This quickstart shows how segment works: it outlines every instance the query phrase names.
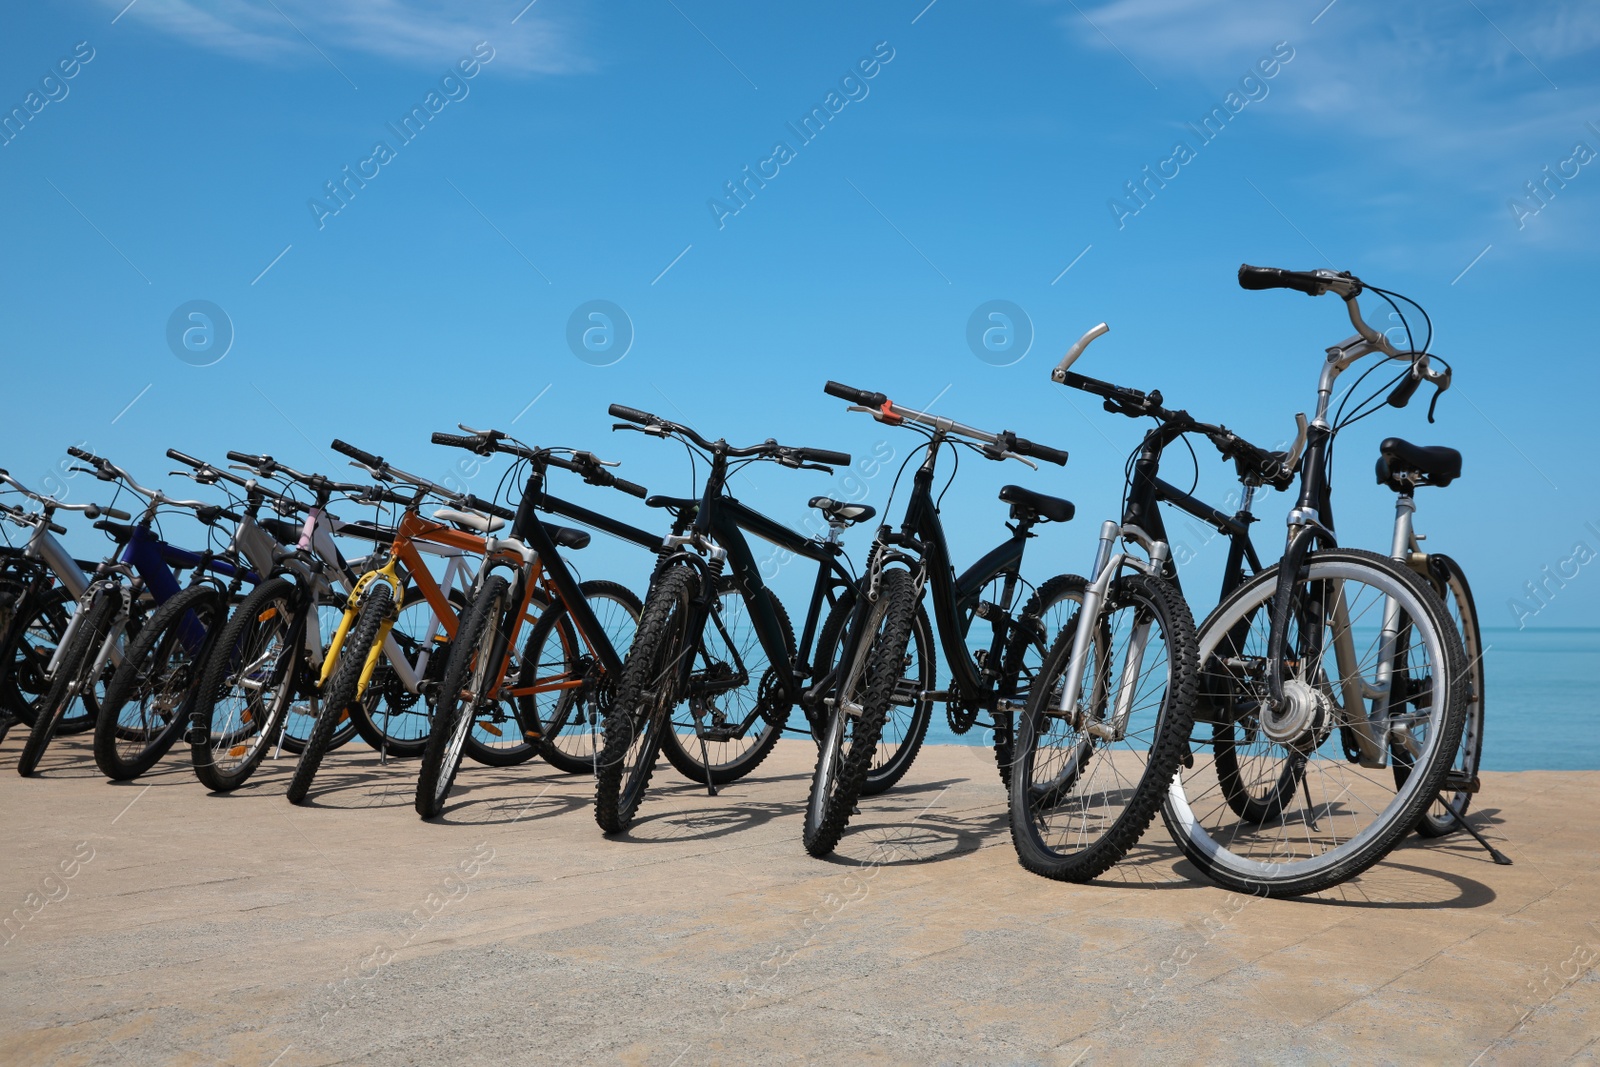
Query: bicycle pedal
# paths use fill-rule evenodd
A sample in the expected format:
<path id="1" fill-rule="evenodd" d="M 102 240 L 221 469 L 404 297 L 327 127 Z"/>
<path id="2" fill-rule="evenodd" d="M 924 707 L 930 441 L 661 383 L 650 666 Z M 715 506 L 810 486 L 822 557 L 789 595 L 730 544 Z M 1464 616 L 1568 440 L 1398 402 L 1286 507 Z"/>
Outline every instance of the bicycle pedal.
<path id="1" fill-rule="evenodd" d="M 1475 775 L 1468 775 L 1465 771 L 1451 770 L 1445 776 L 1442 787 L 1446 792 L 1456 792 L 1477 793 L 1480 789 L 1480 779 Z"/>

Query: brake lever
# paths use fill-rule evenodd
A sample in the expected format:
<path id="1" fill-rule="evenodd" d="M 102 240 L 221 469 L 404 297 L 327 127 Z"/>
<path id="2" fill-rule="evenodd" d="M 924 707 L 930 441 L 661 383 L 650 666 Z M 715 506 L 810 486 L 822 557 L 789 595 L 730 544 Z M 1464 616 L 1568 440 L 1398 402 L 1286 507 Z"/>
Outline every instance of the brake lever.
<path id="1" fill-rule="evenodd" d="M 1013 459 L 1022 462 L 1026 465 L 1035 470 L 1039 469 L 1037 464 L 1031 460 L 1017 453 L 1008 451 L 1001 454 L 1001 459 Z"/>

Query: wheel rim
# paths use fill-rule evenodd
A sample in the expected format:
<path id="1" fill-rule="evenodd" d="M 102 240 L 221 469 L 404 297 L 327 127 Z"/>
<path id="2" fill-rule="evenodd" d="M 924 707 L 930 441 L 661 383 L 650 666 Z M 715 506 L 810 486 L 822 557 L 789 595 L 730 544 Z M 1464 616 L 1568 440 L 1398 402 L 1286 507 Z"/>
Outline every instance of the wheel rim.
<path id="1" fill-rule="evenodd" d="M 872 651 L 880 636 L 880 628 L 887 617 L 889 605 L 888 597 L 882 596 L 870 607 L 863 623 L 863 632 L 850 662 L 849 672 L 837 689 L 837 700 L 830 717 L 811 797 L 810 813 L 813 826 L 818 826 L 824 821 L 827 808 L 836 795 L 842 764 L 854 747 L 857 718 L 846 713 L 847 704 L 859 704 L 858 695 Z"/>
<path id="2" fill-rule="evenodd" d="M 732 586 L 720 593 L 718 611 L 708 619 L 702 631 L 703 652 L 697 657 L 690 684 L 713 685 L 720 690 L 705 698 L 697 698 L 673 707 L 667 718 L 676 743 L 697 764 L 707 764 L 715 770 L 731 768 L 762 749 L 782 729 L 782 722 L 775 722 L 760 711 L 764 695 L 772 685 L 771 666 L 742 596 Z M 747 676 L 744 684 L 731 688 L 715 679 L 734 676 L 741 663 Z M 707 733 L 702 754 L 700 732 Z"/>
<path id="3" fill-rule="evenodd" d="M 275 714 L 286 704 L 287 690 L 293 686 L 292 672 L 282 670 L 284 656 L 293 651 L 288 641 L 291 605 L 285 596 L 262 603 L 254 622 L 245 628 L 230 658 L 221 693 L 212 708 L 210 729 L 212 765 L 223 774 L 233 773 L 252 759 L 258 749 L 270 736 Z M 278 686 L 270 688 L 271 678 L 280 673 L 284 674 Z"/>
<path id="4" fill-rule="evenodd" d="M 1239 816 L 1225 796 L 1214 756 L 1195 746 L 1194 766 L 1175 775 L 1167 796 L 1169 823 L 1189 851 L 1217 869 L 1261 884 L 1316 876 L 1357 856 L 1381 836 L 1398 832 L 1395 821 L 1423 783 L 1417 774 L 1397 789 L 1391 768 L 1362 768 L 1345 759 L 1342 730 L 1331 725 L 1307 752 L 1266 740 L 1258 728 L 1252 737 L 1246 712 L 1235 748 L 1242 782 L 1255 793 L 1279 781 L 1294 758 L 1303 758 L 1295 791 L 1272 816 L 1257 823 Z M 1300 655 L 1286 675 L 1303 681 L 1345 710 L 1334 645 L 1339 635 L 1327 619 L 1337 590 L 1348 604 L 1349 634 L 1360 675 L 1370 681 L 1377 667 L 1383 604 L 1392 595 L 1408 620 L 1428 619 L 1426 606 L 1405 581 L 1372 564 L 1338 559 L 1312 559 L 1307 586 L 1324 608 L 1309 614 L 1323 627 L 1293 625 L 1290 640 Z M 1264 662 L 1275 576 L 1269 573 L 1215 614 L 1199 637 L 1200 661 L 1242 707 L 1265 697 Z M 1433 626 L 1412 624 L 1407 667 L 1415 686 L 1421 677 L 1437 694 L 1447 689 L 1445 651 Z M 1426 713 L 1408 704 L 1400 720 L 1422 735 L 1414 755 L 1415 764 L 1431 767 L 1443 727 L 1443 701 L 1432 700 Z M 1212 658 L 1235 625 L 1245 630 L 1232 665 L 1223 669 Z M 1364 716 L 1369 707 L 1365 702 L 1354 713 Z"/>
<path id="5" fill-rule="evenodd" d="M 442 803 L 450 791 L 454 774 L 460 763 L 466 739 L 476 724 L 481 696 L 485 687 L 498 665 L 492 662 L 492 654 L 497 634 L 496 627 L 503 613 L 504 601 L 502 597 L 496 597 L 489 607 L 488 619 L 474 651 L 469 691 L 464 694 L 451 694 L 457 698 L 455 717 L 445 753 L 445 761 L 435 785 L 435 801 Z"/>

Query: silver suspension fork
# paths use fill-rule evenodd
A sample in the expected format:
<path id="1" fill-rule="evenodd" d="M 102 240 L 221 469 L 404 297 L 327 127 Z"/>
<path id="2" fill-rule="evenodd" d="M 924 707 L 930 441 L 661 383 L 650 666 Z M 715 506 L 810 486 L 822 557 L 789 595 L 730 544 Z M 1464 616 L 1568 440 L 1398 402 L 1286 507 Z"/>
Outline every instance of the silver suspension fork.
<path id="1" fill-rule="evenodd" d="M 1077 729 L 1080 725 L 1080 714 L 1075 708 L 1085 672 L 1087 657 L 1093 642 L 1101 607 L 1106 597 L 1110 584 L 1126 558 L 1124 553 L 1113 553 L 1114 544 L 1121 532 L 1120 524 L 1109 519 L 1102 524 L 1090 583 L 1086 589 L 1074 634 L 1067 675 L 1057 707 Z"/>

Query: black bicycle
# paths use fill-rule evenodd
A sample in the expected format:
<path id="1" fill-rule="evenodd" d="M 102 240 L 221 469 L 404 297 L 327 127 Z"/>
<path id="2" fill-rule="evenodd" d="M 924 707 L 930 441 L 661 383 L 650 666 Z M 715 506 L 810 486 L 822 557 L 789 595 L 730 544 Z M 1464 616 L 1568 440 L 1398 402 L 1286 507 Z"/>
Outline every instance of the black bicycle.
<path id="1" fill-rule="evenodd" d="M 833 647 L 855 600 L 849 594 L 856 581 L 843 564 L 837 532 L 874 514 L 873 508 L 814 497 L 812 502 L 830 522 L 829 538 L 806 538 L 736 500 L 727 490 L 728 478 L 746 462 L 771 461 L 793 468 L 825 471 L 850 463 L 849 455 L 828 450 L 782 446 L 771 440 L 745 448 L 707 439 L 690 428 L 632 408 L 612 404 L 610 415 L 627 421 L 616 426 L 682 442 L 710 463 L 701 494 L 690 498 L 652 497 L 646 503 L 673 511 L 675 523 L 662 548 L 635 638 L 606 719 L 603 748 L 597 769 L 596 818 L 604 833 L 621 833 L 632 824 L 660 752 L 688 779 L 705 783 L 710 792 L 749 773 L 770 754 L 795 704 L 800 704 L 815 730 L 815 702 L 827 693 Z M 799 645 L 783 605 L 765 585 L 745 531 L 819 565 Z"/>
<path id="2" fill-rule="evenodd" d="M 919 746 L 933 702 L 945 700 L 951 729 L 964 734 L 987 713 L 1003 782 L 1012 760 L 1013 716 L 1024 706 L 1051 635 L 1059 629 L 1066 613 L 1082 599 L 1083 579 L 1061 574 L 1038 585 L 1020 611 L 1014 609 L 1024 582 L 1020 572 L 1025 547 L 1037 523 L 1070 521 L 1075 509 L 1070 502 L 1010 484 L 1000 489 L 1000 500 L 1010 504 L 1009 537 L 957 577 L 951 562 L 934 487 L 938 458 L 945 448 L 965 447 L 990 461 L 1016 459 L 1033 466 L 1027 456 L 1064 466 L 1067 453 L 1004 432 L 991 433 L 894 403 L 885 395 L 828 381 L 824 390 L 885 424 L 916 430 L 927 439 L 904 463 L 921 456 L 900 528 L 881 525 L 867 558 L 861 584 L 866 592 L 843 637 L 836 695 L 828 700 L 827 720 L 812 781 L 803 834 L 806 850 L 817 857 L 830 853 L 837 844 L 880 754 L 884 723 L 900 709 L 910 709 Z M 939 640 L 953 677 L 947 691 L 934 690 L 932 642 L 920 601 L 930 586 Z M 979 618 L 990 624 L 988 646 L 969 650 L 968 634 Z"/>

